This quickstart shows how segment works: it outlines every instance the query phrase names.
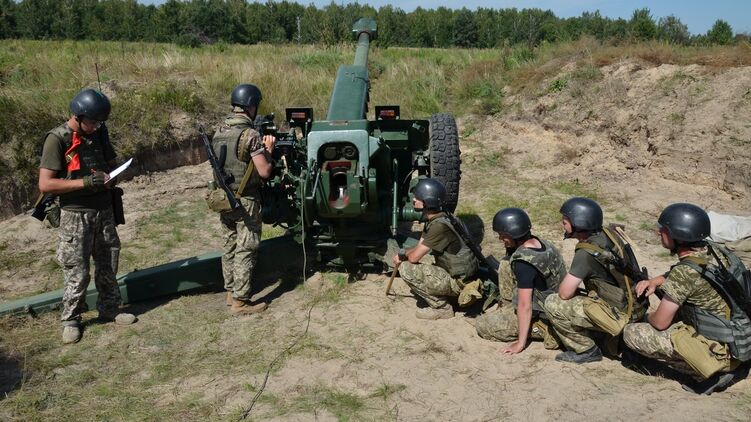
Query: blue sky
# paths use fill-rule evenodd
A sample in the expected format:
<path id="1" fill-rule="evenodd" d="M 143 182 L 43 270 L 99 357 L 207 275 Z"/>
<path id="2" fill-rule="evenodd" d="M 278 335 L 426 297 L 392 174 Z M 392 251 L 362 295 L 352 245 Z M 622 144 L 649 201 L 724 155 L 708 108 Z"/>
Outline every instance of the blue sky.
<path id="1" fill-rule="evenodd" d="M 479 7 L 492 8 L 531 8 L 550 9 L 559 17 L 568 17 L 579 16 L 582 12 L 599 10 L 603 16 L 628 19 L 634 10 L 645 7 L 649 8 L 654 18 L 672 15 L 676 16 L 686 25 L 692 34 L 701 34 L 707 31 L 717 19 L 723 19 L 731 25 L 734 31 L 751 33 L 751 0 L 654 0 L 650 1 L 638 0 L 470 0 L 455 1 L 445 0 L 403 0 L 399 1 L 377 0 L 360 0 L 359 4 L 368 4 L 378 7 L 391 4 L 408 12 L 413 10 L 418 6 L 425 8 L 435 8 L 441 6 L 452 8 L 464 7 L 473 10 Z M 320 7 L 330 4 L 332 0 L 290 0 L 303 4 L 314 4 Z M 163 0 L 138 0 L 148 4 L 160 4 Z M 338 5 L 355 2 L 347 0 L 337 0 Z"/>

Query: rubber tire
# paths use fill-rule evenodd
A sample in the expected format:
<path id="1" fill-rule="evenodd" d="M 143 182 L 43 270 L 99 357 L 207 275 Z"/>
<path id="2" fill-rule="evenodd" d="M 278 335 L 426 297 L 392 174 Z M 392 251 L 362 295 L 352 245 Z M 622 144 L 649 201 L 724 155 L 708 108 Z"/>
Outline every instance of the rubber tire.
<path id="1" fill-rule="evenodd" d="M 430 177 L 441 181 L 447 190 L 446 207 L 452 214 L 457 206 L 458 202 L 461 173 L 460 167 L 461 163 L 458 131 L 455 119 L 451 114 L 443 113 L 437 113 L 429 117 L 429 137 Z"/>

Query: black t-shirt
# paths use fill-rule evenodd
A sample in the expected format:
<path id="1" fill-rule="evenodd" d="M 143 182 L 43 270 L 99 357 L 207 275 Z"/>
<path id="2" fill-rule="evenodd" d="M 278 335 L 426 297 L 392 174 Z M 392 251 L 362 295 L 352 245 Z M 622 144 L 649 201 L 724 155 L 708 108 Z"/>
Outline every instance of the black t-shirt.
<path id="1" fill-rule="evenodd" d="M 538 270 L 532 265 L 525 261 L 520 260 L 513 262 L 512 269 L 517 281 L 517 288 L 522 289 L 528 289 L 533 288 L 542 291 L 546 290 L 547 288 L 546 282 Z"/>

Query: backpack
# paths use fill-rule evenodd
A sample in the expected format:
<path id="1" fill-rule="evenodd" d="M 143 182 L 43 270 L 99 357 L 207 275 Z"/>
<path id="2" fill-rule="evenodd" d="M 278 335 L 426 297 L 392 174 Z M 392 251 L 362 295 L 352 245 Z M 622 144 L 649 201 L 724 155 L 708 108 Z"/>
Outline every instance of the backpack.
<path id="1" fill-rule="evenodd" d="M 707 262 L 700 258 L 689 256 L 677 265 L 687 265 L 699 273 L 716 290 L 729 306 L 729 318 L 724 318 L 690 305 L 684 305 L 688 312 L 684 312 L 684 317 L 688 318 L 699 334 L 716 341 L 727 344 L 733 357 L 744 362 L 751 361 L 751 273 L 737 256 L 724 247 L 711 241 L 707 241 L 707 247 L 710 253 L 715 258 L 715 263 Z M 728 261 L 728 267 L 723 263 L 720 254 Z"/>

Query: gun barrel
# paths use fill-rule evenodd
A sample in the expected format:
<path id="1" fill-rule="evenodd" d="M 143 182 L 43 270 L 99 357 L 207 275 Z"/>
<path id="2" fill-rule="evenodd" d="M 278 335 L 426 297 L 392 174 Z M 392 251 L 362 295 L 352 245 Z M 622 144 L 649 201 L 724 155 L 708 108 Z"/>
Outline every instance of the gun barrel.
<path id="1" fill-rule="evenodd" d="M 370 39 L 370 32 L 364 31 L 359 33 L 357 47 L 356 51 L 353 65 L 366 67 L 367 65 L 369 49 Z"/>
<path id="2" fill-rule="evenodd" d="M 356 35 L 358 42 L 353 65 L 344 65 L 339 67 L 336 77 L 327 115 L 327 120 L 356 120 L 365 119 L 368 107 L 369 78 L 367 64 L 370 41 L 376 39 L 377 29 L 376 22 L 372 19 L 364 18 L 357 21 L 354 25 L 352 31 Z"/>

